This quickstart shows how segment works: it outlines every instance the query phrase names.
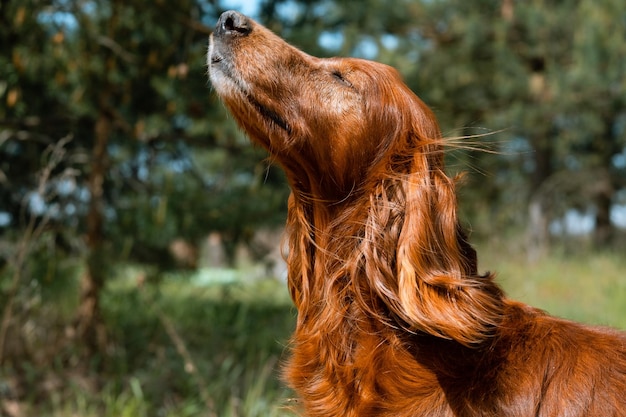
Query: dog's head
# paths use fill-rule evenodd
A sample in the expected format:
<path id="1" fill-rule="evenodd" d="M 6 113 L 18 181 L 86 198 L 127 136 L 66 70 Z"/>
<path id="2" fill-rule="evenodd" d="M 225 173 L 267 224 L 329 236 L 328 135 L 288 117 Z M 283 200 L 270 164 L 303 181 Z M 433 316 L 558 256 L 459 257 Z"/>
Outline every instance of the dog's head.
<path id="1" fill-rule="evenodd" d="M 321 59 L 305 54 L 254 21 L 232 10 L 221 15 L 211 39 L 208 58 L 210 76 L 215 89 L 252 140 L 264 146 L 285 169 L 294 193 L 290 208 L 292 235 L 289 259 L 292 293 L 300 311 L 335 301 L 334 311 L 345 311 L 345 304 L 353 300 L 369 315 L 384 321 L 390 316 L 404 327 L 469 344 L 481 341 L 499 319 L 501 295 L 489 276 L 477 276 L 475 252 L 466 241 L 457 219 L 454 183 L 444 172 L 443 142 L 435 117 L 422 101 L 403 83 L 397 71 L 387 65 L 359 59 L 339 58 Z M 338 283 L 344 287 L 334 292 L 323 289 Z M 313 299 L 315 290 L 327 300 Z"/>
<path id="2" fill-rule="evenodd" d="M 396 140 L 411 131 L 425 141 L 439 138 L 437 123 L 429 109 L 405 86 L 396 70 L 386 65 L 366 60 L 347 58 L 315 58 L 295 48 L 255 21 L 237 12 L 229 11 L 221 16 L 212 35 L 208 57 L 209 72 L 214 87 L 237 120 L 254 141 L 266 147 L 286 170 L 294 188 L 326 200 L 341 199 L 360 185 L 381 160 L 392 151 L 389 147 L 405 145 Z"/>

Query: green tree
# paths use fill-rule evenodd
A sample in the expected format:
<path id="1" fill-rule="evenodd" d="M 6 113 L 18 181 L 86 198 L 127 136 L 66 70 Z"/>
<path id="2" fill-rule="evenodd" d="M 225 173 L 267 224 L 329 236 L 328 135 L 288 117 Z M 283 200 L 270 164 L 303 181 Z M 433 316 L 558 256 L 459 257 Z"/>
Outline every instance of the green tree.
<path id="1" fill-rule="evenodd" d="M 490 173 L 486 180 L 472 186 L 474 216 L 487 211 L 491 229 L 494 219 L 502 218 L 509 227 L 522 220 L 530 220 L 530 249 L 548 244 L 550 223 L 573 208 L 596 213 L 595 241 L 599 245 L 607 244 L 613 234 L 613 226 L 609 220 L 609 211 L 616 202 L 617 191 L 623 188 L 624 169 L 615 160 L 624 150 L 624 85 L 623 74 L 626 63 L 624 21 L 626 14 L 616 1 L 546 1 L 516 2 L 512 0 L 469 2 L 450 0 L 424 3 L 424 9 L 415 15 L 415 23 L 422 48 L 414 71 L 408 77 L 411 84 L 435 109 L 447 129 L 464 128 L 463 134 L 481 133 L 472 128 L 476 126 L 505 131 L 493 138 L 502 145 L 498 156 L 471 152 L 464 155 L 478 170 Z M 516 218 L 510 215 L 520 210 L 506 210 L 507 206 L 516 208 L 528 206 L 528 216 Z"/>
<path id="2" fill-rule="evenodd" d="M 212 230 L 222 231 L 233 240 L 244 238 L 256 225 L 280 222 L 286 201 L 284 181 L 278 171 L 259 163 L 261 152 L 250 147 L 210 91 L 206 75 L 205 53 L 210 29 L 221 9 L 215 4 L 203 1 L 161 2 L 113 0 L 97 4 L 79 0 L 1 2 L 0 11 L 2 43 L 0 93 L 0 195 L 1 234 L 6 242 L 14 242 L 26 225 L 22 218 L 46 219 L 47 231 L 58 256 L 85 256 L 80 303 L 75 322 L 76 333 L 87 358 L 101 351 L 106 340 L 99 309 L 99 293 L 117 261 L 136 261 L 170 267 L 168 245 L 177 236 L 197 241 Z M 40 157 L 45 149 L 63 139 L 66 155 L 56 166 L 45 187 L 52 192 L 38 195 L 38 176 L 46 162 Z M 34 282 L 45 285 L 34 276 L 24 276 L 23 288 Z M 42 255 L 51 250 L 42 247 Z"/>
<path id="3" fill-rule="evenodd" d="M 610 244 L 615 236 L 615 231 L 610 219 L 611 209 L 618 201 L 618 192 L 626 187 L 626 165 L 622 157 L 626 152 L 626 61 L 626 13 L 622 2 L 614 0 L 595 2 L 582 0 L 577 8 L 576 24 L 568 26 L 572 32 L 572 47 L 569 64 L 563 78 L 562 91 L 565 107 L 562 119 L 565 143 L 569 145 L 562 157 L 575 158 L 578 166 L 568 166 L 569 170 L 577 172 L 582 182 L 577 186 L 587 190 L 587 197 L 593 207 L 595 215 L 595 242 L 602 247 Z"/>

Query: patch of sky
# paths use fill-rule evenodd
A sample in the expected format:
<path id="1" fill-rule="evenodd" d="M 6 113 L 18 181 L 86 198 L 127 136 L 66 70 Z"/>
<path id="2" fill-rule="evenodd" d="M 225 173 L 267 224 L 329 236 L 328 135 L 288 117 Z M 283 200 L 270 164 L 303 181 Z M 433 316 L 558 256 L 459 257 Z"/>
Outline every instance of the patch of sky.
<path id="1" fill-rule="evenodd" d="M 612 161 L 613 165 L 618 169 L 622 169 L 626 168 L 626 148 L 624 148 L 621 153 L 617 154 L 613 156 Z"/>
<path id="2" fill-rule="evenodd" d="M 344 36 L 342 33 L 335 31 L 323 31 L 318 38 L 318 44 L 323 48 L 330 51 L 336 51 L 340 50 L 342 45 L 344 41 Z"/>
<path id="3" fill-rule="evenodd" d="M 286 1 L 288 2 L 278 4 L 276 8 L 277 14 L 284 20 L 290 23 L 290 24 L 294 24 L 297 20 L 304 12 L 304 6 L 294 1 Z"/>
<path id="4" fill-rule="evenodd" d="M 75 178 L 66 178 L 61 180 L 56 183 L 56 189 L 59 195 L 64 196 L 68 196 L 72 194 L 76 191 L 76 182 Z"/>
<path id="5" fill-rule="evenodd" d="M 222 3 L 223 8 L 237 11 L 253 18 L 258 17 L 259 11 L 259 1 L 255 0 L 223 0 Z"/>
<path id="6" fill-rule="evenodd" d="M 582 236 L 590 234 L 595 229 L 595 210 L 591 208 L 583 211 L 572 209 L 568 210 L 561 218 L 552 222 L 550 226 L 550 231 L 556 235 L 567 235 Z M 626 228 L 626 205 L 622 204 L 615 204 L 611 207 L 610 214 L 610 218 L 613 225 L 622 229 Z"/>
<path id="7" fill-rule="evenodd" d="M 355 56 L 367 59 L 374 59 L 378 54 L 379 48 L 375 40 L 371 37 L 365 37 L 359 42 L 355 48 L 354 53 Z"/>
<path id="8" fill-rule="evenodd" d="M 10 225 L 12 221 L 12 216 L 7 212 L 0 212 L 0 227 L 5 227 Z"/>
<path id="9" fill-rule="evenodd" d="M 594 229 L 595 223 L 593 213 L 589 211 L 582 212 L 574 209 L 569 209 L 562 218 L 552 222 L 550 226 L 550 230 L 553 234 L 560 235 L 587 235 Z"/>
<path id="10" fill-rule="evenodd" d="M 502 143 L 503 151 L 503 155 L 508 157 L 515 158 L 519 157 L 520 154 L 527 154 L 533 151 L 531 146 L 528 140 L 524 137 L 516 136 Z"/>
<path id="11" fill-rule="evenodd" d="M 612 207 L 610 215 L 611 222 L 616 226 L 620 228 L 626 229 L 626 204 L 617 204 Z"/>
<path id="12" fill-rule="evenodd" d="M 399 41 L 397 37 L 397 36 L 389 34 L 385 34 L 381 37 L 380 41 L 383 46 L 388 50 L 393 50 L 397 49 L 399 45 Z"/>
<path id="13" fill-rule="evenodd" d="M 78 21 L 73 10 L 75 3 L 69 0 L 59 0 L 41 11 L 37 16 L 38 22 L 49 25 L 54 28 L 62 28 L 70 31 L 76 29 L 78 26 Z M 97 8 L 99 15 L 105 15 L 109 14 L 105 5 L 100 4 L 93 1 L 83 1 L 77 3 L 77 7 L 80 8 L 80 12 L 86 14 L 96 13 L 95 12 Z"/>
<path id="14" fill-rule="evenodd" d="M 73 13 L 63 11 L 47 10 L 46 11 L 40 12 L 37 17 L 39 22 L 45 25 L 49 25 L 55 27 L 61 27 L 70 30 L 77 29 L 78 23 Z"/>
<path id="15" fill-rule="evenodd" d="M 36 192 L 32 192 L 27 195 L 28 207 L 29 212 L 36 216 L 40 216 L 46 213 L 48 207 L 42 195 Z"/>

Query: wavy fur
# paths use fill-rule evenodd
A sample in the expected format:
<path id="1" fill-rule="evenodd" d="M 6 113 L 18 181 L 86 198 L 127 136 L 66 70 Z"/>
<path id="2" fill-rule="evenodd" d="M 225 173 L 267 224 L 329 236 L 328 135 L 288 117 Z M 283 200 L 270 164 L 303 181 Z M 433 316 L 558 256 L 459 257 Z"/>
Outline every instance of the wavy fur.
<path id="1" fill-rule="evenodd" d="M 490 274 L 478 274 L 476 256 L 459 223 L 453 179 L 444 174 L 443 140 L 433 113 L 407 88 L 393 68 L 366 60 L 312 57 L 291 46 L 254 21 L 236 12 L 225 12 L 218 22 L 209 49 L 209 72 L 216 91 L 254 142 L 264 146 L 285 170 L 292 189 L 287 223 L 289 236 L 289 288 L 299 314 L 285 377 L 301 398 L 305 415 L 327 417 L 401 416 L 626 416 L 626 336 L 614 330 L 588 327 L 551 317 L 540 311 L 507 299 Z"/>

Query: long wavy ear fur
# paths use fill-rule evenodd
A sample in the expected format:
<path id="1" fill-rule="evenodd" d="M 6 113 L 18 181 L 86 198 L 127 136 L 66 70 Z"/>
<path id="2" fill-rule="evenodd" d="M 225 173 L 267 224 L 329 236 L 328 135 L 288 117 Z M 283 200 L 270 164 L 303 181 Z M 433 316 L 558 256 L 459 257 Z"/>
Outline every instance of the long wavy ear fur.
<path id="1" fill-rule="evenodd" d="M 397 148 L 390 150 L 383 177 L 378 181 L 371 195 L 363 242 L 359 250 L 361 254 L 360 267 L 362 275 L 358 280 L 365 280 L 401 324 L 411 330 L 454 340 L 465 345 L 474 345 L 484 341 L 501 319 L 503 294 L 490 275 L 477 275 L 476 253 L 469 244 L 457 218 L 457 204 L 453 180 L 444 173 L 442 140 L 434 116 L 419 101 L 415 108 L 411 126 L 402 133 L 404 139 L 396 140 Z M 362 307 L 375 315 L 370 301 L 361 298 Z"/>
<path id="2" fill-rule="evenodd" d="M 394 312 L 410 325 L 424 332 L 438 336 L 448 337 L 465 344 L 479 343 L 501 317 L 501 294 L 489 276 L 481 277 L 476 274 L 475 260 L 468 257 L 468 245 L 461 233 L 456 216 L 456 204 L 451 180 L 437 169 L 425 178 L 415 178 L 418 174 L 412 174 L 402 184 L 406 207 L 403 225 L 398 239 L 397 254 L 397 267 L 398 285 L 397 298 L 392 301 Z"/>

